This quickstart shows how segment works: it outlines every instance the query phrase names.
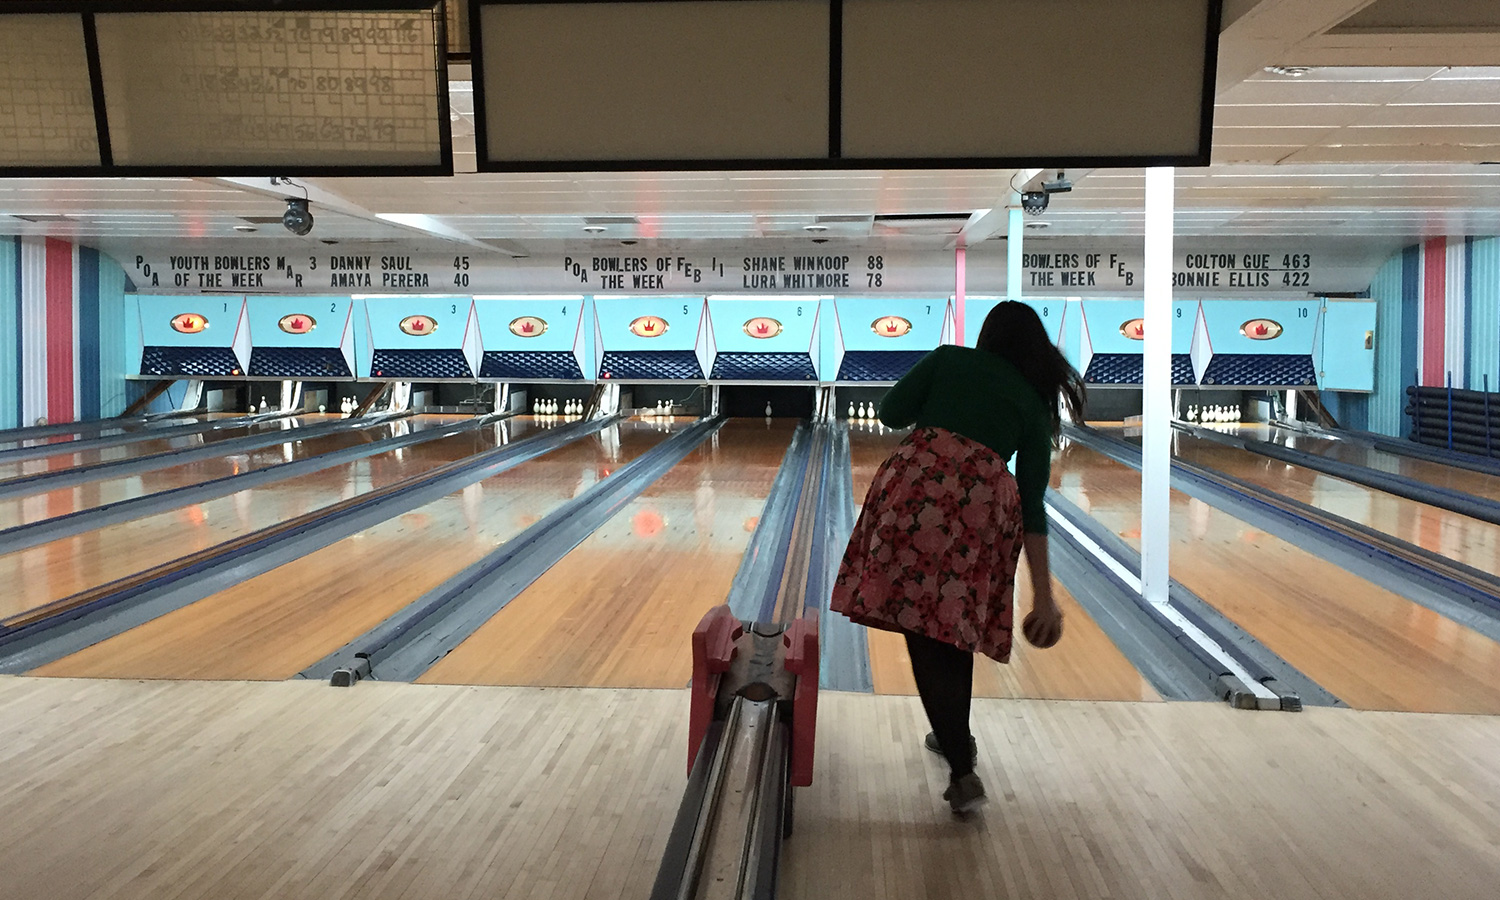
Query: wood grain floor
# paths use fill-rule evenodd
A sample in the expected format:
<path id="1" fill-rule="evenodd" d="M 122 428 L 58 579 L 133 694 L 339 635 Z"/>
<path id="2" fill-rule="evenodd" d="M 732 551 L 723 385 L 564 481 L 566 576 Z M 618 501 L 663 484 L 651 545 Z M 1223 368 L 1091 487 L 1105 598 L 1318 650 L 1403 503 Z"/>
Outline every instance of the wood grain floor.
<path id="1" fill-rule="evenodd" d="M 132 678 L 286 679 L 352 640 L 490 552 L 615 468 L 665 439 L 666 433 L 639 423 L 627 423 L 618 437 L 609 432 L 576 441 L 500 474 L 346 538 L 261 575 L 35 670 L 38 675 Z"/>
<path id="2" fill-rule="evenodd" d="M 685 781 L 686 693 L 675 691 L 362 684 L 344 691 L 309 682 L 138 682 L 0 677 L 0 761 L 8 786 L 0 796 L 0 862 L 6 900 L 184 900 L 190 898 L 637 900 L 648 894 Z M 919 746 L 926 727 L 915 698 L 828 693 L 822 697 L 814 786 L 797 790 L 796 831 L 784 848 L 781 896 L 788 900 L 950 898 L 1174 900 L 1489 900 L 1500 877 L 1500 719 L 1312 709 L 1297 715 L 1235 711 L 1221 705 L 978 700 L 975 713 L 980 765 L 992 802 L 968 820 L 953 820 L 938 797 L 945 775 L 940 761 Z"/>
<path id="3" fill-rule="evenodd" d="M 983 657 L 976 657 L 974 696 L 991 697 L 1116 700 L 1159 700 L 1157 693 L 1061 584 L 1053 578 L 1053 591 L 1065 615 L 1065 638 L 1054 648 L 1044 651 L 1032 648 L 1017 634 L 1010 664 L 1002 665 Z M 895 633 L 866 629 L 875 692 L 883 694 L 916 694 L 903 637 Z M 861 504 L 878 467 L 906 434 L 857 424 L 851 425 L 851 458 L 856 502 Z M 1016 580 L 1016 623 L 1031 609 L 1029 574 L 1023 561 Z"/>
<path id="4" fill-rule="evenodd" d="M 161 452 L 189 449 L 235 438 L 292 428 L 294 424 L 286 418 L 258 423 L 235 426 L 188 435 L 153 437 L 109 447 L 69 452 L 66 448 L 67 441 L 48 441 L 57 444 L 57 454 L 18 462 L 4 462 L 0 456 L 0 480 L 7 480 L 24 476 L 117 460 L 128 459 Z"/>
<path id="5" fill-rule="evenodd" d="M 247 472 L 270 466 L 307 458 L 343 448 L 367 444 L 381 439 L 437 427 L 464 417 L 432 415 L 415 417 L 357 431 L 298 440 L 294 429 L 287 436 L 287 443 L 242 454 L 234 454 L 153 470 L 130 476 L 110 478 L 0 502 L 0 530 L 140 496 Z"/>
<path id="6" fill-rule="evenodd" d="M 1171 575 L 1336 696 L 1359 709 L 1500 714 L 1500 644 L 1325 561 L 1302 548 L 1254 528 L 1202 502 L 1173 491 L 1171 509 Z M 1140 484 L 1138 472 L 1077 444 L 1068 445 L 1053 469 L 1054 488 L 1137 548 L 1140 541 Z"/>
<path id="7" fill-rule="evenodd" d="M 1484 571 L 1500 572 L 1500 526 L 1382 492 L 1365 486 L 1227 446 L 1177 433 L 1174 437 L 1177 455 L 1186 461 L 1211 468 L 1363 524 Z M 1449 482 L 1458 490 L 1474 494 L 1490 476 L 1452 468 Z"/>
<path id="8" fill-rule="evenodd" d="M 424 683 L 460 683 L 680 688 L 691 678 L 691 632 L 706 611 L 725 599 L 795 428 L 796 420 L 734 419 L 594 533 L 421 678 Z"/>
<path id="9" fill-rule="evenodd" d="M 1379 450 L 1364 444 L 1295 433 L 1285 429 L 1252 425 L 1246 436 L 1262 440 L 1270 440 L 1298 450 L 1373 469 L 1430 485 L 1500 502 L 1500 477 Z M 1399 443 L 1402 439 L 1392 438 Z"/>
<path id="10" fill-rule="evenodd" d="M 95 530 L 0 557 L 0 583 L 15 586 L 0 595 L 0 618 L 5 618 L 340 501 L 495 446 L 499 425 L 481 432 L 468 432 L 346 463 L 328 469 L 197 504 Z M 517 423 L 508 427 L 524 432 L 526 423 Z"/>

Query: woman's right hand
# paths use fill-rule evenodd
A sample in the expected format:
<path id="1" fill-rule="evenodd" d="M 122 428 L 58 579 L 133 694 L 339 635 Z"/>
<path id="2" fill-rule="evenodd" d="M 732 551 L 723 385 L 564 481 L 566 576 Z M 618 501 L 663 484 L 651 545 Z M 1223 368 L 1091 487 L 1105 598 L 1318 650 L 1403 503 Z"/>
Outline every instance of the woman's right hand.
<path id="1" fill-rule="evenodd" d="M 1061 611 L 1051 597 L 1037 597 L 1032 610 L 1023 621 L 1022 632 L 1028 642 L 1037 648 L 1046 649 L 1053 647 L 1061 638 L 1063 631 L 1063 617 Z"/>

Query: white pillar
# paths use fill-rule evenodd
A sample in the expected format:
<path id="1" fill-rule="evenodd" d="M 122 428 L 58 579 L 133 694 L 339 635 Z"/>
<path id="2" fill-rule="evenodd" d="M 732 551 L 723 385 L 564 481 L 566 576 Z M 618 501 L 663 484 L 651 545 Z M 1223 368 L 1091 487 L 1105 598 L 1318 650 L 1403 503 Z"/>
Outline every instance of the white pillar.
<path id="1" fill-rule="evenodd" d="M 1149 603 L 1166 604 L 1169 592 L 1171 383 L 1172 280 L 1174 213 L 1174 169 L 1169 167 L 1147 168 L 1145 178 L 1145 247 L 1143 281 L 1144 298 L 1141 541 L 1142 595 Z"/>
<path id="2" fill-rule="evenodd" d="M 1007 251 L 1008 252 L 1007 265 L 1006 298 L 1010 300 L 1020 300 L 1022 296 L 1022 282 L 1023 272 L 1022 259 L 1024 227 L 1024 212 L 1020 206 L 1010 206 L 1008 210 Z"/>

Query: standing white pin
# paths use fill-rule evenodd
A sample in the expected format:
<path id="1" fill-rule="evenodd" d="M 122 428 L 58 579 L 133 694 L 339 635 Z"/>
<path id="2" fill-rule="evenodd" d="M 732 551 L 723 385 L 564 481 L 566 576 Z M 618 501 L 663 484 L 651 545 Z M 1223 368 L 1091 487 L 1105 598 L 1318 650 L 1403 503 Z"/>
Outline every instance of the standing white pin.
<path id="1" fill-rule="evenodd" d="M 764 413 L 767 418 L 771 417 L 773 414 L 771 402 L 767 402 L 765 408 Z"/>
<path id="2" fill-rule="evenodd" d="M 854 402 L 850 402 L 848 408 L 848 414 L 847 418 L 851 420 L 855 419 L 856 410 Z"/>
<path id="3" fill-rule="evenodd" d="M 320 414 L 326 413 L 326 404 L 319 404 L 318 410 Z"/>

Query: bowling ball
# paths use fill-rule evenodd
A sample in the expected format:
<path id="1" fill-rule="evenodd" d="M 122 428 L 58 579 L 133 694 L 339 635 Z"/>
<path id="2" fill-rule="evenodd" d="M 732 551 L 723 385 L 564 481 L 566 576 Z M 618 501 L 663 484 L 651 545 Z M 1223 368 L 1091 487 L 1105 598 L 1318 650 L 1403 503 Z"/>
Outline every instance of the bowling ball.
<path id="1" fill-rule="evenodd" d="M 1055 620 L 1055 630 L 1047 627 L 1048 623 L 1034 611 L 1027 615 L 1023 622 L 1022 632 L 1028 643 L 1040 649 L 1047 649 L 1056 645 L 1063 633 L 1063 625 L 1061 613 Z"/>

